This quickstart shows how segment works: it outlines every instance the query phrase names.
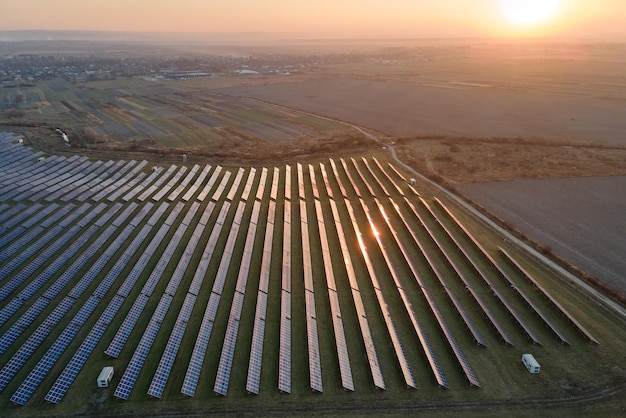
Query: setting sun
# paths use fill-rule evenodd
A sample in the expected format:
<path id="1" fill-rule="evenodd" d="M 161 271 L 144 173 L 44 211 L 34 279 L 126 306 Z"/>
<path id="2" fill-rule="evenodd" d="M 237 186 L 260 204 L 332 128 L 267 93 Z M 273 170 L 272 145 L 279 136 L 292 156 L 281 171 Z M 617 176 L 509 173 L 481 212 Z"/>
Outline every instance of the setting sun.
<path id="1" fill-rule="evenodd" d="M 530 24 L 540 22 L 552 16 L 559 6 L 559 0 L 501 0 L 501 6 L 503 14 L 511 21 L 520 24 Z"/>

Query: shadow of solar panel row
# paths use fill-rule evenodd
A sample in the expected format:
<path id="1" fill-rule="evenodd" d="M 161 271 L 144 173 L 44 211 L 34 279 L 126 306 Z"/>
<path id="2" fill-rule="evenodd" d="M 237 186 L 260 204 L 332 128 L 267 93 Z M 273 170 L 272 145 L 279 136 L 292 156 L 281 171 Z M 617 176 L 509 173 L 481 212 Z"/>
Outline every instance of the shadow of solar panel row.
<path id="1" fill-rule="evenodd" d="M 471 286 L 469 282 L 466 278 L 460 266 L 448 253 L 437 237 L 432 229 L 428 228 L 426 222 L 425 224 L 422 219 L 422 223 L 426 228 L 437 247 L 448 263 L 453 269 L 463 284 L 488 320 L 489 324 L 493 327 L 496 332 L 505 345 L 514 346 L 513 341 L 501 325 L 499 321 L 496 317 L 486 305 L 481 298 Z M 414 206 L 409 201 L 405 199 L 405 201 L 410 208 L 417 217 L 417 212 Z M 399 214 L 401 213 L 397 204 L 393 202 L 394 207 Z M 405 227 L 409 228 L 407 223 L 405 221 Z"/>
<path id="2" fill-rule="evenodd" d="M 500 252 L 505 256 L 507 260 L 521 272 L 523 276 L 541 292 L 543 296 L 547 298 L 568 320 L 588 341 L 599 346 L 599 343 L 588 330 L 561 305 L 540 283 L 505 250 L 498 246 Z"/>
<path id="3" fill-rule="evenodd" d="M 460 250 L 481 279 L 486 283 L 497 300 L 506 310 L 514 321 L 534 345 L 542 345 L 542 343 L 517 312 L 513 308 L 499 291 L 495 287 L 488 277 L 487 273 L 478 265 L 467 251 L 465 247 L 460 243 L 456 237 L 439 218 L 432 210 L 431 213 L 446 232 L 448 236 L 452 239 Z M 444 205 L 435 198 L 447 215 L 462 232 L 472 240 L 473 236 Z M 474 244 L 478 243 L 474 240 Z"/>
<path id="4" fill-rule="evenodd" d="M 405 352 L 393 321 L 386 301 L 380 287 L 375 271 L 374 266 L 362 238 L 362 233 L 355 216 L 354 209 L 349 200 L 345 200 L 346 208 L 350 217 L 359 245 L 372 284 L 374 288 L 380 310 L 382 314 L 396 354 L 396 358 L 402 371 L 406 385 L 411 388 L 417 388 L 417 384 L 414 377 L 406 356 Z M 361 205 L 364 205 L 361 199 Z"/>
<path id="5" fill-rule="evenodd" d="M 398 206 L 390 199 L 399 217 L 411 235 L 415 244 L 420 250 L 426 260 L 428 265 L 437 278 L 449 299 L 462 319 L 465 325 L 470 332 L 474 340 L 478 346 L 486 347 L 486 343 L 479 331 L 461 304 L 456 297 L 453 291 L 449 286 L 443 274 L 438 268 L 434 259 L 426 248 L 421 242 L 409 224 Z M 437 245 L 444 256 L 447 252 L 439 246 L 438 241 L 430 228 L 416 210 L 412 209 L 413 214 L 419 222 L 421 227 L 426 231 L 430 239 Z M 378 206 L 394 236 L 395 239 L 399 246 L 403 244 L 391 226 L 389 218 L 385 214 L 384 209 L 381 204 L 377 202 Z M 425 286 L 422 291 L 426 291 Z"/>

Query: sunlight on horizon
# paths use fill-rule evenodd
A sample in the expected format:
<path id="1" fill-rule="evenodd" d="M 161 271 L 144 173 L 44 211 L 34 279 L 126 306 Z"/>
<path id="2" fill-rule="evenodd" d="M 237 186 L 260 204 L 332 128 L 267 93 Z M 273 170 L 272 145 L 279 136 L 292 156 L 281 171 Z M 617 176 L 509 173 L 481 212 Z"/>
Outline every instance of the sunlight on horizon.
<path id="1" fill-rule="evenodd" d="M 373 0 L 351 1 L 318 0 L 314 3 L 295 2 L 288 0 L 268 0 L 264 2 L 249 0 L 234 0 L 211 5 L 203 0 L 163 0 L 156 2 L 149 0 L 92 0 L 87 3 L 70 0 L 32 0 L 28 2 L 7 2 L 2 8 L 0 27 L 3 31 L 18 30 L 56 30 L 146 32 L 219 33 L 298 33 L 321 37 L 356 38 L 421 37 L 503 37 L 552 35 L 557 36 L 601 37 L 608 33 L 612 36 L 626 39 L 626 31 L 623 24 L 626 19 L 626 2 L 619 0 L 475 0 L 443 0 L 439 2 L 420 0 L 389 0 L 383 3 Z"/>

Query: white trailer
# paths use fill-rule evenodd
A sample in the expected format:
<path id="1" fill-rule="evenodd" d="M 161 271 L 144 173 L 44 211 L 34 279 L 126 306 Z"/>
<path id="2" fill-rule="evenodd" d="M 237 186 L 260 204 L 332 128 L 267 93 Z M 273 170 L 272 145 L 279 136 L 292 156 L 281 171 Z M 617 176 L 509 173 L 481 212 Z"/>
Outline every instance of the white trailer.
<path id="1" fill-rule="evenodd" d="M 540 365 L 537 361 L 532 354 L 523 354 L 522 358 L 522 362 L 528 370 L 531 373 L 535 374 L 540 372 Z"/>
<path id="2" fill-rule="evenodd" d="M 114 374 L 114 370 L 112 366 L 108 366 L 103 368 L 97 380 L 98 387 L 108 387 L 108 386 L 112 379 Z"/>

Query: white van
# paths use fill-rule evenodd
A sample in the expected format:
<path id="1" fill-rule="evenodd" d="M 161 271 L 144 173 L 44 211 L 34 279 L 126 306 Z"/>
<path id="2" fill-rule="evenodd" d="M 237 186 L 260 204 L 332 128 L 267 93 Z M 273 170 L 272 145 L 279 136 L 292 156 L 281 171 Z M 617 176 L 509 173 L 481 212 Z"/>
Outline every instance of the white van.
<path id="1" fill-rule="evenodd" d="M 108 387 L 108 386 L 112 379 L 114 374 L 114 370 L 112 366 L 108 366 L 103 368 L 97 380 L 98 387 Z"/>
<path id="2" fill-rule="evenodd" d="M 532 354 L 523 354 L 522 359 L 523 364 L 525 365 L 529 372 L 535 374 L 540 372 L 540 365 L 537 361 Z"/>

